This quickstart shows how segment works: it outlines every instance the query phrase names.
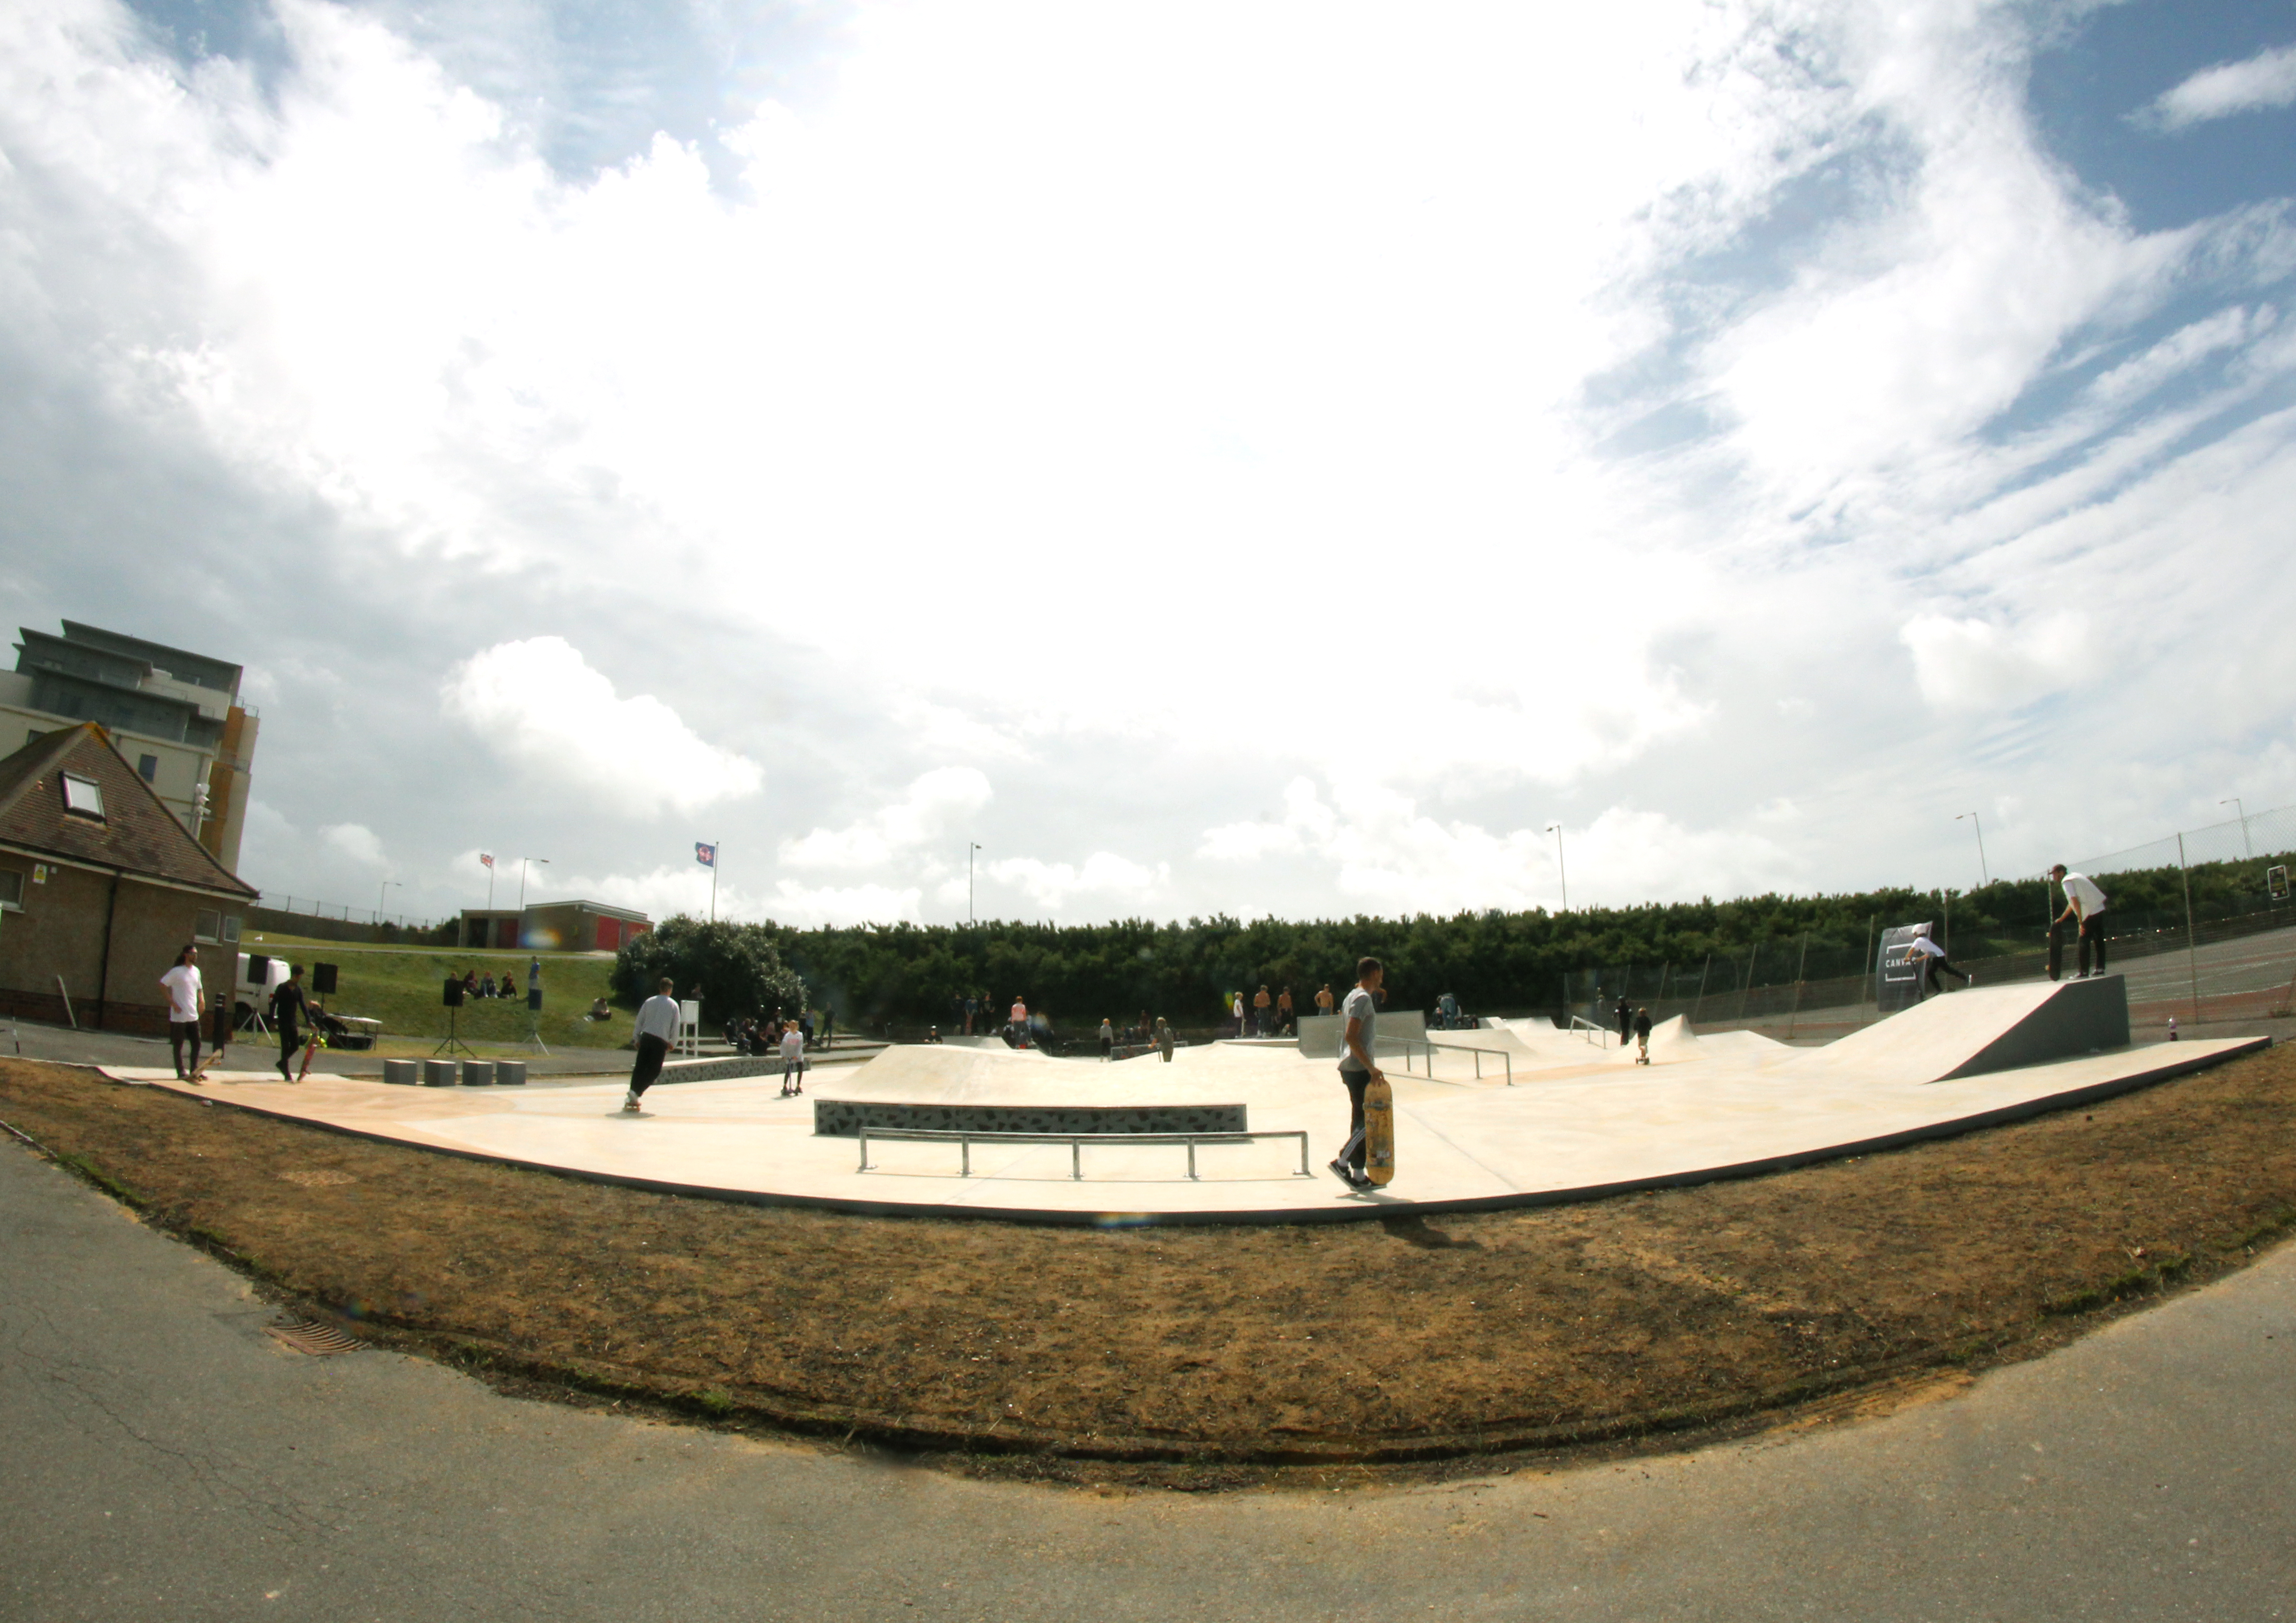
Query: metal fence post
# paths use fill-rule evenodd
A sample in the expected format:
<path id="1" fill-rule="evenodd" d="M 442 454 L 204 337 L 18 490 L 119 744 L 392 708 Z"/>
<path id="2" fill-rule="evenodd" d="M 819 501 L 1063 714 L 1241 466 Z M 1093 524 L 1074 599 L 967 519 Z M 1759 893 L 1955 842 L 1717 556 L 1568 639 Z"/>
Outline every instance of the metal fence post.
<path id="1" fill-rule="evenodd" d="M 2177 837 L 2181 881 L 2187 924 L 2189 982 L 2194 1023 L 2197 1026 L 2201 1019 L 2197 986 L 2196 945 L 2187 862 L 2183 833 L 2179 832 Z M 2103 946 L 2103 936 L 2099 937 L 2099 947 Z"/>

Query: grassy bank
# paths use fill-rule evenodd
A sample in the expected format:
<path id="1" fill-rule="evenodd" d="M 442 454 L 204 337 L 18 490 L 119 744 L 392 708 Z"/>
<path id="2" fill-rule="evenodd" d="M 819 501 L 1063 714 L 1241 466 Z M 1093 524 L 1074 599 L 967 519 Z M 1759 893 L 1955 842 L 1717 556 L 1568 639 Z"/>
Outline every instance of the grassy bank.
<path id="1" fill-rule="evenodd" d="M 269 933 L 242 943 L 243 950 L 286 956 L 307 966 L 321 960 L 339 966 L 339 991 L 324 1001 L 332 1012 L 379 1019 L 389 1036 L 435 1040 L 446 1031 L 447 1012 L 440 1001 L 445 977 L 468 970 L 514 977 L 521 994 L 515 999 L 466 1002 L 459 1015 L 458 1034 L 473 1044 L 515 1044 L 529 1036 L 528 1014 L 523 996 L 525 968 L 534 954 L 435 948 L 387 949 L 314 941 Z M 628 1038 L 630 1011 L 617 1009 L 614 1021 L 601 1027 L 582 1018 L 594 998 L 607 995 L 612 959 L 547 953 L 541 955 L 545 998 L 540 1033 L 547 1045 L 613 1048 Z"/>

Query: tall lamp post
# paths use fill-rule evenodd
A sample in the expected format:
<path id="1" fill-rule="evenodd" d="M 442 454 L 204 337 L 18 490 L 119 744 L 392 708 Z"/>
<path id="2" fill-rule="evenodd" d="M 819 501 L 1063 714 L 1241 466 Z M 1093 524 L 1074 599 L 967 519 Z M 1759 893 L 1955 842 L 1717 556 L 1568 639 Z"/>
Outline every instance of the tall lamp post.
<path id="1" fill-rule="evenodd" d="M 399 881 L 381 881 L 378 895 L 378 907 L 376 913 L 376 922 L 379 926 L 383 921 L 384 898 L 388 889 L 391 888 L 404 888 Z"/>
<path id="2" fill-rule="evenodd" d="M 1567 868 L 1564 860 L 1563 840 L 1563 825 L 1558 824 L 1548 825 L 1546 831 L 1556 834 L 1558 858 L 1558 873 L 1561 882 L 1563 912 L 1568 912 Z"/>
<path id="3" fill-rule="evenodd" d="M 2240 797 L 2234 797 L 2226 800 L 2219 800 L 2218 805 L 2234 804 L 2239 816 L 2243 839 L 2244 850 L 2248 857 L 2253 858 L 2253 851 L 2244 812 L 2244 807 Z"/>
<path id="4" fill-rule="evenodd" d="M 1989 873 L 1987 864 L 1982 842 L 1981 824 L 1978 813 L 1972 811 L 1965 814 L 1958 815 L 1955 820 L 1969 820 L 1972 822 L 1980 857 L 1980 875 L 1984 883 L 1989 886 Z"/>
<path id="5" fill-rule="evenodd" d="M 968 925 L 977 925 L 977 914 L 974 904 L 974 856 L 984 848 L 976 842 L 968 842 Z"/>
<path id="6" fill-rule="evenodd" d="M 537 865 L 549 865 L 549 859 L 521 857 L 521 864 L 520 909 L 522 916 L 528 867 L 529 864 Z"/>

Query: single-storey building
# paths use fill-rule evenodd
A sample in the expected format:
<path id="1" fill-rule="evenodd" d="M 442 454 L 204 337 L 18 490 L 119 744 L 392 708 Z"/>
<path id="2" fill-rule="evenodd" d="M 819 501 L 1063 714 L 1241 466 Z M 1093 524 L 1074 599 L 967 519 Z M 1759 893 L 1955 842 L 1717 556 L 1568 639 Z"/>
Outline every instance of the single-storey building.
<path id="1" fill-rule="evenodd" d="M 203 968 L 209 988 L 227 991 L 233 982 L 242 917 L 260 898 L 198 841 L 114 746 L 103 726 L 90 721 L 42 735 L 0 761 L 0 1010 L 22 1018 L 149 1035 L 165 1035 L 168 1006 L 159 980 L 186 943 L 214 947 Z"/>
<path id="2" fill-rule="evenodd" d="M 465 909 L 457 944 L 464 947 L 529 950 L 618 951 L 622 945 L 653 928 L 647 914 L 588 901 L 537 903 L 521 909 Z"/>

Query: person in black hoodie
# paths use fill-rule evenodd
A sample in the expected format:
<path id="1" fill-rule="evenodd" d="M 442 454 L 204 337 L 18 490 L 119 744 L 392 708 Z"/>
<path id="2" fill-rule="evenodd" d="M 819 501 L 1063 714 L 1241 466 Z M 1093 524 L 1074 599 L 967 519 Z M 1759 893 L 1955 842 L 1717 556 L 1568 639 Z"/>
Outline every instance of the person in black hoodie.
<path id="1" fill-rule="evenodd" d="M 272 992 L 269 1002 L 269 1013 L 281 1046 L 277 1067 L 284 1078 L 291 1084 L 298 1080 L 291 1062 L 304 1041 L 299 1028 L 313 1021 L 300 980 L 303 971 L 301 964 L 291 965 L 288 979 Z"/>

